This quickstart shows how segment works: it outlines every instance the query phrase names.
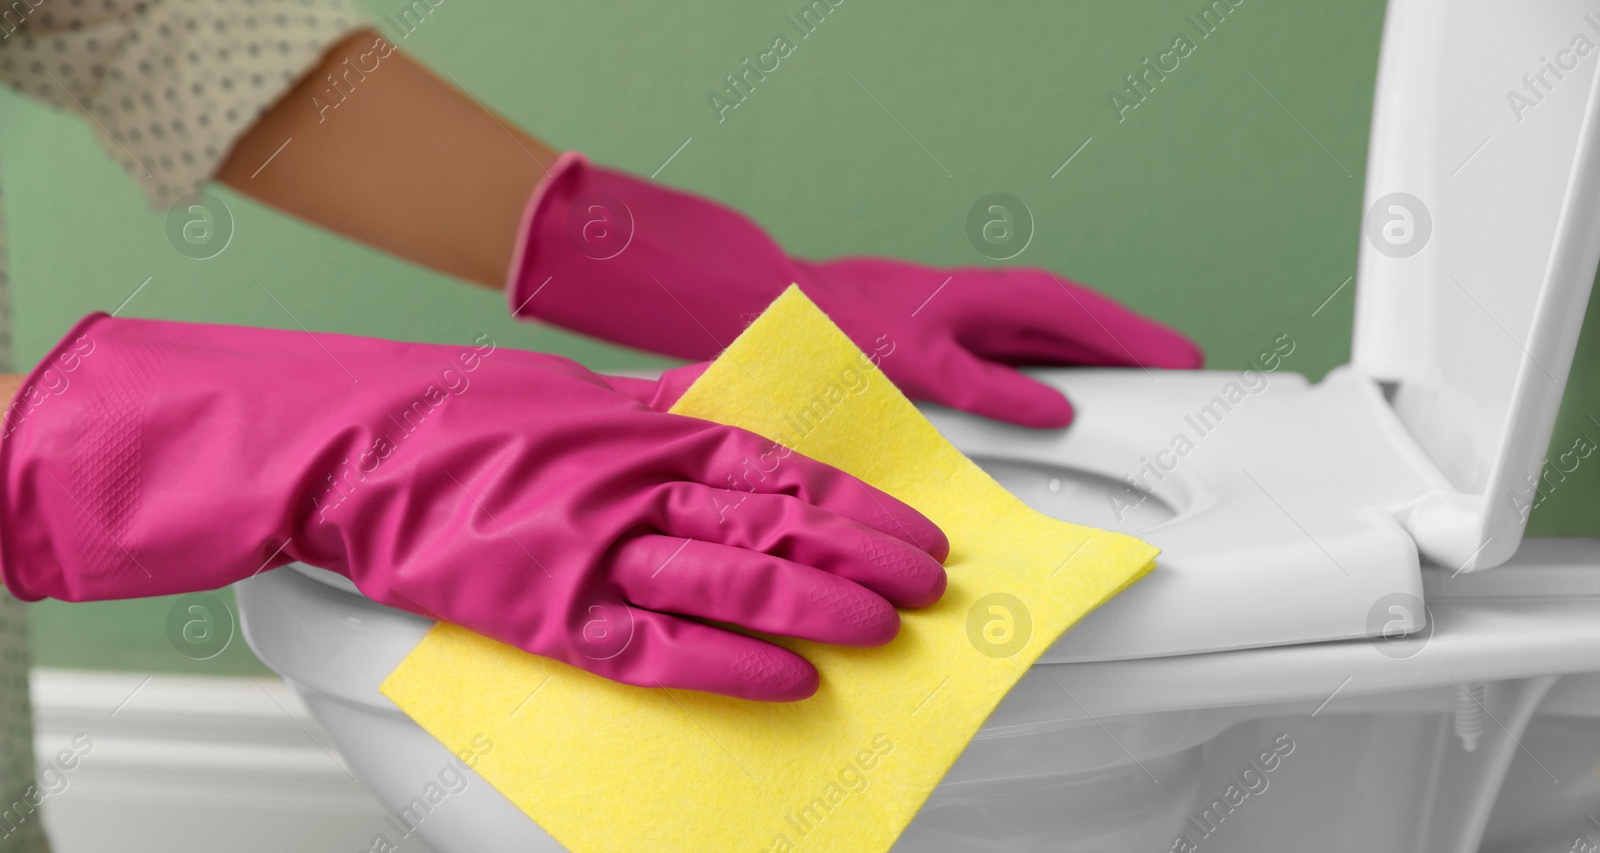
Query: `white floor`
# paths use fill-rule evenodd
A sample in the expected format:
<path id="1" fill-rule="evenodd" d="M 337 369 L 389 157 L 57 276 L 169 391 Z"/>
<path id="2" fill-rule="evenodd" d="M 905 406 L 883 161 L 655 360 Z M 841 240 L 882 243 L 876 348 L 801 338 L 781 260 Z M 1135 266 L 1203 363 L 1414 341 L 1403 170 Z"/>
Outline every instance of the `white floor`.
<path id="1" fill-rule="evenodd" d="M 44 818 L 57 853 L 167 853 L 178 850 L 228 850 L 232 853 L 365 853 L 380 833 L 398 841 L 398 832 L 384 821 L 384 810 L 345 769 L 316 723 L 285 685 L 275 679 L 211 678 L 37 669 L 33 681 Z M 426 853 L 413 838 L 399 846 L 404 853 Z M 76 746 L 77 757 L 61 756 Z"/>

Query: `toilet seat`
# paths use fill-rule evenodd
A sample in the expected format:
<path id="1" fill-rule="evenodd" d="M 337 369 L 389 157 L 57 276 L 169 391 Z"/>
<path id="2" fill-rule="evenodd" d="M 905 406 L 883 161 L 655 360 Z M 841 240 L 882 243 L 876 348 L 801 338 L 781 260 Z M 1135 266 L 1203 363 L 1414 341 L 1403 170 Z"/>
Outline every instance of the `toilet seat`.
<path id="1" fill-rule="evenodd" d="M 1156 570 L 1081 621 L 1055 646 L 1053 659 L 1072 661 L 1130 659 L 1343 639 L 1422 628 L 1423 613 L 1415 605 L 1373 620 L 1377 601 L 1422 602 L 1417 546 L 1404 528 L 1413 508 L 1452 487 L 1397 423 L 1374 382 L 1344 368 L 1314 386 L 1295 374 L 1103 370 L 1045 370 L 1032 373 L 1073 398 L 1079 413 L 1073 427 L 1056 433 L 999 426 L 962 413 L 924 408 L 944 435 L 982 465 L 994 468 L 997 459 L 1032 467 L 1040 479 L 1088 472 L 1104 485 L 1055 504 L 1008 469 L 1001 482 L 1038 508 L 1067 521 L 1114 528 L 1150 500 L 1170 505 L 1172 518 L 1128 531 L 1163 549 Z"/>

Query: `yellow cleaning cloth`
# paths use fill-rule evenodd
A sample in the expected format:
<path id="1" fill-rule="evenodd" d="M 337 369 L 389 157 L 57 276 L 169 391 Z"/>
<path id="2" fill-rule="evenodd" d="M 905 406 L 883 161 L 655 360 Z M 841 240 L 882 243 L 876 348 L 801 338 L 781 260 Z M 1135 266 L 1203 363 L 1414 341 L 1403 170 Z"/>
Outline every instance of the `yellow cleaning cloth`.
<path id="1" fill-rule="evenodd" d="M 791 287 L 720 356 L 671 411 L 748 428 L 860 477 L 917 507 L 944 530 L 951 543 L 948 591 L 935 606 L 904 613 L 896 640 L 878 649 L 841 648 L 784 639 L 775 641 L 811 659 L 822 675 L 819 693 L 799 703 L 758 703 L 693 692 L 629 687 L 505 646 L 449 624 L 438 624 L 383 684 L 381 690 L 422 726 L 460 755 L 486 736 L 494 743 L 475 770 L 574 853 L 630 851 L 884 851 L 889 849 L 1001 698 L 1065 629 L 1148 571 L 1158 550 L 1136 539 L 1054 520 L 1027 508 L 955 449 L 797 288 Z"/>

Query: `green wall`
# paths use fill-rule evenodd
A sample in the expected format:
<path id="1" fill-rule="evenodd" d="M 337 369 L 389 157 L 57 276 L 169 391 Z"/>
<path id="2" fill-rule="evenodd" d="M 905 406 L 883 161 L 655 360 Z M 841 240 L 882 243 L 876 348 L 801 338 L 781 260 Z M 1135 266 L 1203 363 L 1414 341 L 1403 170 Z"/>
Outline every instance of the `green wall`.
<path id="1" fill-rule="evenodd" d="M 811 36 L 800 40 L 788 20 L 802 2 L 526 3 L 443 0 L 411 35 L 386 22 L 390 37 L 511 118 L 560 146 L 648 176 L 674 155 L 658 179 L 720 198 L 751 213 L 798 255 L 878 253 L 938 264 L 986 263 L 966 237 L 967 210 L 980 195 L 1007 191 L 1030 206 L 1038 230 L 1019 263 L 1047 266 L 1093 285 L 1197 337 L 1216 368 L 1237 368 L 1282 334 L 1299 344 L 1285 367 L 1318 377 L 1348 357 L 1352 288 L 1328 298 L 1354 273 L 1369 114 L 1382 12 L 1380 2 L 1243 2 L 1214 34 L 1202 39 L 1185 17 L 1207 6 L 1199 0 L 1149 0 L 1138 4 L 1014 2 L 935 3 L 844 0 Z M 148 277 L 126 315 L 310 329 L 459 344 L 486 332 L 503 344 L 560 351 L 600 369 L 663 363 L 657 359 L 507 320 L 500 299 L 312 230 L 220 190 L 237 220 L 234 242 L 214 260 L 190 261 L 168 243 L 164 221 L 94 143 L 79 120 L 6 97 L 0 103 L 0 145 L 11 239 L 19 356 L 31 364 L 80 314 L 114 309 Z M 241 642 L 204 664 L 177 654 L 165 638 L 169 599 L 89 605 L 36 604 L 37 661 L 53 666 L 110 666 L 195 672 L 257 671 Z M 1184 32 L 1197 47 L 1142 105 L 1119 118 L 1107 93 Z M 1534 517 L 1532 533 L 1548 535 L 1583 533 L 1600 481 L 1589 469 L 1566 483 Z M 708 97 L 724 77 L 787 33 L 798 46 L 743 104 L 719 115 Z M 1599 406 L 1600 341 L 1588 333 L 1555 442 L 1567 446 Z M 404 7 L 379 0 L 368 4 L 380 16 Z M 284 307 L 250 280 L 256 275 Z"/>

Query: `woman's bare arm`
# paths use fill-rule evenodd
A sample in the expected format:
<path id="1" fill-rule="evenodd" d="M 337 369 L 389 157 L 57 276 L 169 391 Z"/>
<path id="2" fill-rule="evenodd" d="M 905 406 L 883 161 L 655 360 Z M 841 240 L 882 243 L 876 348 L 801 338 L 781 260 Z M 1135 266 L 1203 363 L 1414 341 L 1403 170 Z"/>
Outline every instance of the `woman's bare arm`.
<path id="1" fill-rule="evenodd" d="M 486 287 L 502 286 L 523 205 L 557 152 L 445 82 L 373 31 L 362 31 L 334 47 L 315 68 L 240 138 L 216 176 L 222 183 L 275 208 L 381 250 Z"/>

